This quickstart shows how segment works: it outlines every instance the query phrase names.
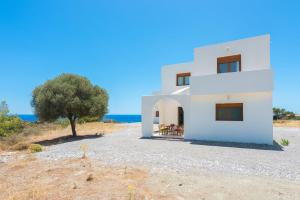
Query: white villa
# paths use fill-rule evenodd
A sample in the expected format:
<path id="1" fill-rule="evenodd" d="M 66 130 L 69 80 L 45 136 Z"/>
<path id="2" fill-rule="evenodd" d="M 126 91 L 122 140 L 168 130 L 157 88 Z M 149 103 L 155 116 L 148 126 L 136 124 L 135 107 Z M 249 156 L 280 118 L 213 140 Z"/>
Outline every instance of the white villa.
<path id="1" fill-rule="evenodd" d="M 263 35 L 261 36 L 201 47 L 194 49 L 194 61 L 187 63 L 183 63 L 164 66 L 161 71 L 161 90 L 150 95 L 142 97 L 142 137 L 151 137 L 155 135 L 175 135 L 190 140 L 222 141 L 267 144 L 273 144 L 272 111 L 273 74 L 270 64 L 270 35 Z"/>

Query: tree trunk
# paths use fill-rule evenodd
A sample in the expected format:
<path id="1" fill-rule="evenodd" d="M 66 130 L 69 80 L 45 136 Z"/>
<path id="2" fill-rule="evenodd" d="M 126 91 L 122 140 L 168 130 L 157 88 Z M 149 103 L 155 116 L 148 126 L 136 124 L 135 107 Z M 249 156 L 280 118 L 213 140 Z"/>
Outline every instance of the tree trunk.
<path id="1" fill-rule="evenodd" d="M 76 120 L 74 119 L 75 120 L 72 119 L 68 119 L 70 120 L 71 130 L 72 128 L 72 133 L 73 137 L 76 137 L 77 136 L 76 129 Z"/>

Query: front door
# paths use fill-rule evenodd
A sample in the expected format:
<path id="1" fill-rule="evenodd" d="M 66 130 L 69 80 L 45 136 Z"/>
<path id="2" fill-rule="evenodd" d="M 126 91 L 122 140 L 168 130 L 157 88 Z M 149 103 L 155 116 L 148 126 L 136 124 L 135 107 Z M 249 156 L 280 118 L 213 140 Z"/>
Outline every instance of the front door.
<path id="1" fill-rule="evenodd" d="M 179 126 L 183 126 L 184 124 L 184 112 L 182 107 L 178 107 L 178 124 Z"/>

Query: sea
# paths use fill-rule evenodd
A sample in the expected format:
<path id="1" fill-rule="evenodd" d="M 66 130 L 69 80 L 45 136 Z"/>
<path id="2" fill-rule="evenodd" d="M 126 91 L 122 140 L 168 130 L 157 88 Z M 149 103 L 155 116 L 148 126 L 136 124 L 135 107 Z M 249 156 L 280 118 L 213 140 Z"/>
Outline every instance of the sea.
<path id="1" fill-rule="evenodd" d="M 141 122 L 141 115 L 133 115 L 127 114 L 129 115 L 108 114 L 103 117 L 102 121 L 111 121 L 121 123 L 132 123 Z M 26 114 L 20 114 L 18 115 L 22 120 L 30 122 L 34 122 L 38 121 L 38 117 L 36 115 Z"/>

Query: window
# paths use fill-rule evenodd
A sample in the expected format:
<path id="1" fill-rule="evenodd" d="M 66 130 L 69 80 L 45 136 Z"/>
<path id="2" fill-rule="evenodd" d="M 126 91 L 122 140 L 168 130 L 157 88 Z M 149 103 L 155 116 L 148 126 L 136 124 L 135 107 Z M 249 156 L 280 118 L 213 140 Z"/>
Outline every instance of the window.
<path id="1" fill-rule="evenodd" d="M 227 103 L 225 104 L 216 104 L 216 121 L 243 121 L 243 103 Z"/>
<path id="2" fill-rule="evenodd" d="M 189 73 L 179 73 L 181 74 L 177 74 L 176 77 L 176 85 L 179 86 L 189 85 L 190 83 L 189 79 L 191 74 Z"/>
<path id="3" fill-rule="evenodd" d="M 159 117 L 159 111 L 156 111 L 155 113 L 155 117 Z"/>
<path id="4" fill-rule="evenodd" d="M 221 57 L 217 58 L 217 73 L 221 73 L 236 72 L 241 71 L 241 55 L 235 55 L 231 56 Z"/>

